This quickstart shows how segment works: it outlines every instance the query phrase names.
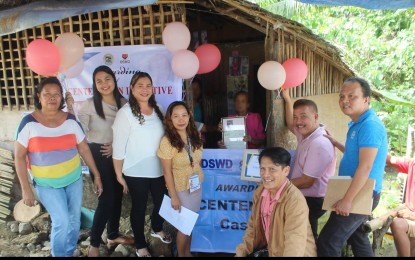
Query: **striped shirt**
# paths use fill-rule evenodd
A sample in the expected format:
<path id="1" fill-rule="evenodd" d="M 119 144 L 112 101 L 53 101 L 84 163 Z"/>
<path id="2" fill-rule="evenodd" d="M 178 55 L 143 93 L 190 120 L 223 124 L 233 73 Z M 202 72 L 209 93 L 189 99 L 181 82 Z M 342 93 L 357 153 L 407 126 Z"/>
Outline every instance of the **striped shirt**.
<path id="1" fill-rule="evenodd" d="M 83 141 L 85 136 L 81 126 L 73 115 L 68 113 L 66 120 L 60 126 L 52 128 L 43 125 L 37 121 L 33 114 L 26 115 L 22 120 L 17 130 L 16 136 L 16 140 L 27 149 L 28 164 L 28 168 L 31 172 L 34 181 L 37 185 L 55 188 L 61 188 L 69 185 L 78 180 L 81 175 L 81 167 L 80 156 L 78 152 L 77 145 Z"/>

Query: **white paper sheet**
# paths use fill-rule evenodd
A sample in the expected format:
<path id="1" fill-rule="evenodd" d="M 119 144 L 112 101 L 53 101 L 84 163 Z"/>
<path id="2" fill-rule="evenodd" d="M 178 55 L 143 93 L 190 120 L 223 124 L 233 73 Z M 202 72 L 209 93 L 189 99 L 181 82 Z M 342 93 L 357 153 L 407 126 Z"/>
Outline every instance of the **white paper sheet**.
<path id="1" fill-rule="evenodd" d="M 261 178 L 260 173 L 260 168 L 259 159 L 258 161 L 259 156 L 257 153 L 256 155 L 252 155 L 247 165 L 247 175 L 250 176 L 254 177 Z"/>
<path id="2" fill-rule="evenodd" d="M 159 213 L 164 219 L 176 228 L 181 232 L 186 235 L 190 235 L 198 218 L 199 214 L 192 211 L 182 206 L 181 207 L 181 211 L 175 210 L 171 207 L 171 200 L 168 196 L 164 195 L 161 207 Z"/>

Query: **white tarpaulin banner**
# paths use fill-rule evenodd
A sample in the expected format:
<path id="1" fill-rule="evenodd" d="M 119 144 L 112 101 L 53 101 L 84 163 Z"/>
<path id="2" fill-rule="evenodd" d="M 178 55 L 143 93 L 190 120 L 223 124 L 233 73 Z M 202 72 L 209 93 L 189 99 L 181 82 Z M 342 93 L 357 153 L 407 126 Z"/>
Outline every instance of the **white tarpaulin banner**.
<path id="1" fill-rule="evenodd" d="M 153 92 L 155 95 L 157 103 L 160 104 L 164 112 L 170 103 L 182 99 L 182 79 L 176 76 L 171 69 L 171 63 L 172 55 L 164 45 L 136 45 L 134 46 L 121 46 L 93 47 L 85 48 L 84 58 L 84 69 L 82 73 L 75 78 L 65 79 L 63 84 L 66 89 L 72 93 L 76 103 L 75 108 L 75 112 L 79 111 L 79 107 L 83 101 L 92 96 L 92 75 L 95 68 L 101 65 L 106 65 L 114 71 L 119 89 L 122 95 L 128 99 L 130 90 L 129 87 L 130 81 L 135 72 L 140 71 L 149 73 L 153 81 Z"/>

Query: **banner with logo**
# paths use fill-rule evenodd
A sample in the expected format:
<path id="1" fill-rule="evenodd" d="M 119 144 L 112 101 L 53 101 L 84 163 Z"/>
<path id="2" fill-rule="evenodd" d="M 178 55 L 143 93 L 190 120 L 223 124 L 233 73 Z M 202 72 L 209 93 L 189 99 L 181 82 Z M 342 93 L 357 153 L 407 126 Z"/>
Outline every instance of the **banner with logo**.
<path id="1" fill-rule="evenodd" d="M 205 149 L 203 152 L 202 167 L 205 176 L 202 188 L 202 201 L 198 219 L 192 233 L 191 251 L 198 252 L 216 252 L 235 253 L 236 246 L 240 243 L 247 227 L 247 223 L 251 213 L 253 192 L 258 188 L 255 182 L 240 180 L 240 176 L 242 164 L 243 150 L 217 149 Z"/>
<path id="2" fill-rule="evenodd" d="M 130 81 L 135 72 L 140 71 L 149 73 L 153 81 L 153 92 L 157 100 L 164 112 L 172 101 L 182 100 L 182 79 L 178 78 L 173 72 L 171 68 L 171 63 L 172 55 L 164 45 L 156 44 L 151 45 L 119 46 L 95 47 L 85 48 L 84 58 L 84 70 L 80 75 L 74 78 L 64 80 L 64 86 L 73 96 L 76 102 L 75 111 L 79 111 L 80 106 L 83 101 L 92 96 L 92 75 L 95 68 L 101 65 L 106 65 L 114 71 L 119 89 L 122 95 L 128 99 L 130 90 L 129 87 Z"/>

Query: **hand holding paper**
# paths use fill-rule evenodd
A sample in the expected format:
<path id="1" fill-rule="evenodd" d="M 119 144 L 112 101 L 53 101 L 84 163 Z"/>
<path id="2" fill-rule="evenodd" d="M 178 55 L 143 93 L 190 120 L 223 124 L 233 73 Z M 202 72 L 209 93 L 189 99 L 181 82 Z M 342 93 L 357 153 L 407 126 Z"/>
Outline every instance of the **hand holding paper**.
<path id="1" fill-rule="evenodd" d="M 186 235 L 190 235 L 198 218 L 199 214 L 196 213 L 182 206 L 180 212 L 176 210 L 171 207 L 171 200 L 168 196 L 164 195 L 161 207 L 159 213 L 164 219 L 176 228 L 181 232 Z"/>

